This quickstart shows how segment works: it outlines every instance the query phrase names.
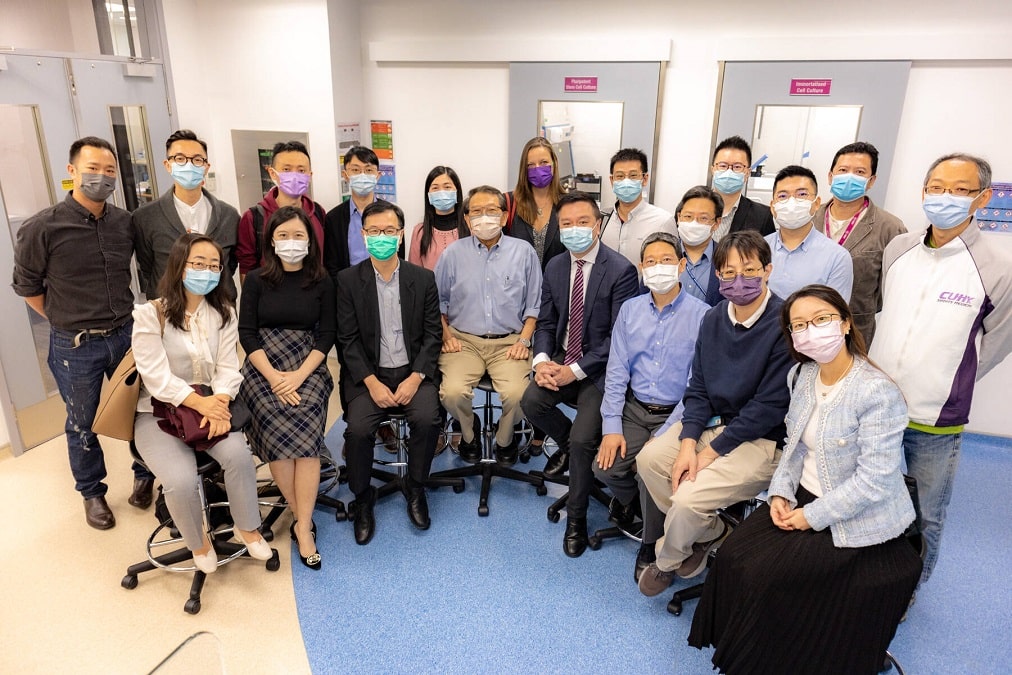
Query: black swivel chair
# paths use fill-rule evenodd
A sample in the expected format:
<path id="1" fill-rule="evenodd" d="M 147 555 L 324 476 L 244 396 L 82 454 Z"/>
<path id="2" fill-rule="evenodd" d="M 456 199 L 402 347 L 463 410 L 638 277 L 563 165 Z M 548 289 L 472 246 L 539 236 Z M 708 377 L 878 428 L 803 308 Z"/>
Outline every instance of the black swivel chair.
<path id="1" fill-rule="evenodd" d="M 407 450 L 408 426 L 406 416 L 402 413 L 390 413 L 387 418 L 382 424 L 387 426 L 392 430 L 396 444 L 396 459 L 388 460 L 375 458 L 372 470 L 372 477 L 385 482 L 377 488 L 377 499 L 387 496 L 396 492 L 404 492 L 407 488 L 405 481 L 407 474 L 408 461 Z M 451 487 L 455 493 L 462 493 L 465 487 L 463 478 L 432 475 L 423 483 L 427 488 Z M 376 465 L 395 469 L 391 471 L 376 467 Z"/>

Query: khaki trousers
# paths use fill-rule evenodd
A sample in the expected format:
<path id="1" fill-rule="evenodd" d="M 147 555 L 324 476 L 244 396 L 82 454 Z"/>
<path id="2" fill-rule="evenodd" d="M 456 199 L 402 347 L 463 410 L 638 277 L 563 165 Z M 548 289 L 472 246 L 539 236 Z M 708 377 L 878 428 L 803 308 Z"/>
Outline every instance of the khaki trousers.
<path id="1" fill-rule="evenodd" d="M 473 388 L 487 371 L 501 400 L 502 411 L 495 440 L 501 448 L 509 445 L 514 439 L 514 426 L 522 417 L 520 401 L 529 383 L 532 359 L 520 360 L 507 359 L 507 351 L 520 339 L 517 333 L 500 339 L 488 339 L 460 332 L 450 326 L 451 334 L 458 339 L 461 345 L 461 352 L 440 354 L 439 362 L 442 378 L 439 394 L 442 405 L 460 423 L 463 442 L 473 442 Z"/>
<path id="2" fill-rule="evenodd" d="M 671 471 L 680 449 L 681 423 L 676 423 L 663 434 L 649 441 L 637 456 L 638 472 L 651 497 L 665 516 L 664 534 L 656 543 L 657 565 L 663 571 L 674 571 L 691 555 L 693 543 L 710 541 L 718 537 L 722 529 L 717 510 L 754 497 L 768 487 L 781 453 L 773 440 L 760 439 L 740 445 L 697 473 L 695 481 L 684 480 L 672 495 Z M 720 426 L 704 431 L 697 445 L 697 451 L 704 449 L 725 427 Z"/>

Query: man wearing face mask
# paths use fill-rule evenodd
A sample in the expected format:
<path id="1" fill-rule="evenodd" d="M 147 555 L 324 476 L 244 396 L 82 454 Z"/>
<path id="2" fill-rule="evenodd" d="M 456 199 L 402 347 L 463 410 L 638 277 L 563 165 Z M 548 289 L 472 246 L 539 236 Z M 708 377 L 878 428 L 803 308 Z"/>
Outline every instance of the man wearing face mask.
<path id="1" fill-rule="evenodd" d="M 696 186 L 687 191 L 676 208 L 676 218 L 679 237 L 685 252 L 684 265 L 679 277 L 680 284 L 689 294 L 711 306 L 715 305 L 722 299 L 719 290 L 719 286 L 712 264 L 715 245 L 713 235 L 719 223 L 719 215 L 723 209 L 723 200 L 717 192 L 705 186 Z"/>
<path id="2" fill-rule="evenodd" d="M 922 532 L 927 549 L 920 583 L 927 581 L 936 562 L 947 507 L 960 454 L 961 435 L 969 414 L 975 383 L 1012 352 L 1012 258 L 1007 249 L 980 232 L 973 215 L 990 201 L 992 173 L 988 161 L 958 152 L 934 160 L 925 177 L 921 204 L 929 225 L 927 231 L 897 235 L 886 248 L 883 263 L 883 305 L 870 357 L 898 384 L 906 399 L 910 420 L 903 441 L 908 473 L 917 480 Z"/>
<path id="3" fill-rule="evenodd" d="M 753 497 L 767 487 L 778 462 L 786 428 L 784 422 L 790 398 L 786 379 L 792 361 L 780 327 L 779 316 L 783 301 L 766 286 L 773 268 L 769 246 L 756 231 L 730 233 L 715 249 L 714 266 L 720 281 L 720 291 L 726 300 L 707 311 L 703 319 L 694 351 L 690 379 L 683 398 L 684 412 L 680 421 L 645 444 L 637 459 L 638 472 L 653 501 L 665 516 L 662 536 L 655 545 L 656 560 L 641 573 L 638 586 L 643 594 L 651 597 L 664 591 L 676 577 L 692 578 L 705 571 L 707 556 L 729 533 L 716 510 Z"/>
<path id="4" fill-rule="evenodd" d="M 601 242 L 622 255 L 634 266 L 639 263 L 639 255 L 643 240 L 651 233 L 660 231 L 676 235 L 675 221 L 669 212 L 648 202 L 643 194 L 649 179 L 647 156 L 640 149 L 626 148 L 618 151 L 610 160 L 610 181 L 617 200 L 614 211 L 609 214 L 602 227 Z"/>
<path id="5" fill-rule="evenodd" d="M 309 218 L 317 238 L 326 247 L 324 232 L 325 210 L 307 195 L 312 175 L 309 153 L 305 145 L 299 141 L 277 142 L 272 151 L 272 162 L 267 172 L 276 186 L 271 188 L 260 202 L 246 211 L 239 222 L 238 241 L 235 252 L 242 281 L 249 272 L 262 264 L 262 236 L 264 225 L 281 206 L 295 206 L 301 208 Z"/>
<path id="6" fill-rule="evenodd" d="M 775 231 L 773 220 L 767 208 L 743 195 L 750 172 L 752 159 L 751 146 L 739 136 L 732 136 L 720 142 L 715 149 L 711 164 L 712 184 L 714 189 L 721 194 L 724 206 L 720 221 L 713 236 L 714 240 L 718 242 L 729 233 L 747 230 L 754 230 L 765 236 Z"/>
<path id="7" fill-rule="evenodd" d="M 895 216 L 873 203 L 865 193 L 875 184 L 879 153 L 873 145 L 862 141 L 843 146 L 834 157 L 829 176 L 831 183 L 832 200 L 818 209 L 814 216 L 815 228 L 844 247 L 850 253 L 853 263 L 853 289 L 849 305 L 854 316 L 855 327 L 861 332 L 866 344 L 871 345 L 875 332 L 875 314 L 881 309 L 882 299 L 880 284 L 883 252 L 887 244 L 896 236 L 907 231 L 902 222 Z"/>
<path id="8" fill-rule="evenodd" d="M 682 409 L 678 405 L 684 394 L 700 324 L 709 306 L 686 292 L 678 280 L 685 263 L 678 241 L 669 234 L 661 232 L 648 235 L 641 248 L 641 274 L 649 292 L 624 302 L 615 322 L 607 364 L 603 401 L 601 407 L 603 437 L 594 468 L 596 477 L 608 485 L 614 497 L 610 509 L 610 520 L 629 531 L 637 514 L 643 517 L 642 545 L 636 559 L 635 578 L 638 582 L 641 571 L 655 559 L 655 543 L 662 536 L 664 517 L 645 490 L 639 488 L 634 466 L 639 452 L 651 437 L 661 434 L 681 419 Z"/>
<path id="9" fill-rule="evenodd" d="M 460 457 L 476 463 L 481 457 L 481 421 L 472 409 L 473 388 L 487 371 L 502 402 L 502 413 L 497 428 L 495 453 L 498 463 L 507 467 L 515 464 L 519 454 L 513 426 L 520 420 L 520 400 L 529 382 L 531 347 L 541 300 L 542 274 L 537 255 L 529 243 L 501 233 L 507 217 L 505 196 L 496 188 L 487 185 L 473 188 L 464 203 L 465 219 L 473 236 L 453 242 L 440 257 L 435 272 L 443 321 L 443 342 L 439 364 L 443 377 L 439 393 L 443 406 L 461 425 Z"/>
<path id="10" fill-rule="evenodd" d="M 236 295 L 233 277 L 238 264 L 234 251 L 237 243 L 239 215 L 235 208 L 220 201 L 202 187 L 210 167 L 207 154 L 207 144 L 192 131 L 183 129 L 175 132 L 166 139 L 166 158 L 163 164 L 174 184 L 159 200 L 140 206 L 131 216 L 136 233 L 136 256 L 141 289 L 148 298 L 157 297 L 157 286 L 164 272 L 169 253 L 176 239 L 184 233 L 204 234 L 215 240 L 223 248 L 222 273 L 222 285 L 234 301 Z"/>
<path id="11" fill-rule="evenodd" d="M 520 405 L 529 420 L 557 442 L 559 448 L 546 465 L 545 475 L 562 475 L 568 463 L 570 477 L 567 507 L 567 523 L 563 549 L 568 557 L 578 557 L 585 551 L 588 541 L 586 512 L 593 481 L 592 465 L 601 437 L 601 404 L 606 364 L 614 321 L 624 301 L 636 294 L 638 286 L 636 270 L 627 260 L 599 242 L 601 217 L 596 201 L 588 194 L 577 192 L 562 196 L 557 206 L 561 240 L 570 254 L 553 257 L 546 266 L 539 314 L 534 336 L 533 383 L 528 386 Z M 573 422 L 557 407 L 563 403 L 577 410 Z"/>
<path id="12" fill-rule="evenodd" d="M 804 167 L 793 165 L 783 168 L 776 176 L 770 209 L 779 230 L 765 238 L 772 251 L 773 272 L 769 279 L 770 290 L 783 299 L 806 285 L 819 284 L 831 286 L 849 303 L 853 282 L 853 263 L 847 250 L 816 229 L 813 217 L 821 202 L 814 173 Z"/>
<path id="13" fill-rule="evenodd" d="M 134 251 L 134 233 L 128 212 L 106 202 L 116 188 L 118 170 L 114 149 L 107 140 L 87 136 L 71 144 L 67 169 L 73 181 L 73 189 L 65 200 L 27 219 L 17 232 L 12 287 L 34 311 L 50 322 L 49 365 L 67 409 L 65 429 L 71 470 L 79 493 L 83 496 L 87 524 L 99 530 L 114 527 L 115 519 L 106 501 L 106 470 L 102 447 L 91 429 L 105 376 L 112 373 L 130 346 L 134 297 L 130 289 L 131 279 L 130 261 Z M 151 504 L 152 474 L 135 462 L 134 491 L 128 502 L 143 509 Z"/>

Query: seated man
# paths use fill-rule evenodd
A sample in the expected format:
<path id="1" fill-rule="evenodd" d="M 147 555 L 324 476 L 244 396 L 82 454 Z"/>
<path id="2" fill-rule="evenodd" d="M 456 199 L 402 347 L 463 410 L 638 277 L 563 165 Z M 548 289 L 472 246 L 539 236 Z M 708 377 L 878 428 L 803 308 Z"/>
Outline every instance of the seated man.
<path id="1" fill-rule="evenodd" d="M 444 407 L 461 425 L 460 457 L 474 463 L 481 457 L 480 419 L 472 410 L 473 388 L 487 371 L 503 404 L 496 437 L 495 456 L 501 465 L 515 465 L 519 454 L 513 428 L 519 417 L 519 403 L 529 381 L 531 343 L 539 310 L 542 280 L 541 267 L 533 247 L 524 240 L 503 236 L 502 229 L 506 219 L 506 199 L 499 190 L 490 186 L 480 186 L 471 190 L 463 206 L 466 221 L 473 236 L 453 242 L 440 257 L 435 270 L 443 328 L 443 343 L 439 366 L 443 376 L 439 394 Z"/>
<path id="2" fill-rule="evenodd" d="M 566 532 L 562 549 L 568 557 L 579 557 L 585 550 L 588 542 L 586 513 L 593 480 L 592 464 L 601 438 L 601 405 L 606 364 L 613 324 L 623 302 L 636 293 L 638 286 L 636 270 L 624 257 L 600 243 L 601 215 L 593 196 L 576 192 L 562 196 L 557 205 L 561 241 L 570 254 L 556 256 L 546 265 L 539 316 L 534 337 L 534 383 L 528 387 L 521 402 L 522 409 L 530 421 L 558 443 L 558 453 L 571 453 Z M 573 422 L 556 406 L 563 402 L 577 410 Z"/>
<path id="3" fill-rule="evenodd" d="M 781 328 L 779 315 L 783 302 L 766 287 L 772 269 L 770 248 L 756 231 L 731 233 L 718 244 L 714 258 L 722 294 L 727 300 L 708 310 L 701 325 L 685 396 L 682 420 L 646 444 L 637 460 L 639 475 L 656 505 L 665 513 L 664 534 L 656 543 L 656 558 L 639 577 L 639 588 L 644 595 L 653 596 L 665 590 L 676 577 L 691 578 L 704 571 L 708 554 L 728 533 L 716 510 L 755 496 L 767 487 L 778 462 L 786 428 L 784 422 L 790 398 L 786 381 L 791 360 Z"/>
<path id="4" fill-rule="evenodd" d="M 678 281 L 679 271 L 685 264 L 677 239 L 666 233 L 653 233 L 645 239 L 642 248 L 640 269 L 649 293 L 632 298 L 623 304 L 613 329 L 601 411 L 603 436 L 594 471 L 597 477 L 607 484 L 614 496 L 610 510 L 611 519 L 622 528 L 629 528 L 638 513 L 643 515 L 644 530 L 635 573 L 637 581 L 641 570 L 654 560 L 654 544 L 662 535 L 663 516 L 645 491 L 638 487 L 634 465 L 637 455 L 651 436 L 663 433 L 681 418 L 681 407 L 677 405 L 684 395 L 700 324 L 710 306 L 686 292 Z"/>
<path id="5" fill-rule="evenodd" d="M 717 192 L 705 186 L 695 186 L 686 192 L 676 208 L 676 215 L 678 235 L 685 252 L 685 263 L 679 278 L 679 282 L 686 292 L 712 306 L 721 301 L 718 280 L 713 268 L 713 257 L 715 246 L 714 234 L 720 222 L 719 216 L 724 207 L 724 202 Z"/>
<path id="6" fill-rule="evenodd" d="M 339 320 L 338 337 L 344 356 L 341 377 L 347 403 L 345 418 L 348 422 L 347 463 L 349 485 L 356 498 L 350 507 L 356 542 L 364 546 L 371 540 L 374 530 L 373 506 L 377 493 L 370 483 L 376 429 L 391 411 L 405 413 L 410 431 L 408 442 L 408 472 L 405 491 L 409 519 L 420 530 L 428 529 L 430 522 L 423 484 L 429 475 L 438 433 L 438 396 L 435 383 L 441 338 L 437 290 L 432 272 L 399 259 L 396 254 L 403 236 L 404 216 L 399 206 L 379 200 L 366 207 L 363 213 L 363 239 L 370 258 L 339 273 L 337 304 Z"/>

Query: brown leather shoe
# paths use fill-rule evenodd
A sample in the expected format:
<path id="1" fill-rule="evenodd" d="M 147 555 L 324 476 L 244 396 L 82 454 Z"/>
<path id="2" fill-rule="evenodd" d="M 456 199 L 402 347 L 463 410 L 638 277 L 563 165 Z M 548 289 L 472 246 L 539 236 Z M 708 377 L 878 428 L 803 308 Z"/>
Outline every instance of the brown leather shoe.
<path id="1" fill-rule="evenodd" d="M 128 499 L 128 503 L 133 506 L 143 510 L 148 508 L 152 504 L 154 483 L 153 479 L 135 479 L 133 486 L 133 491 Z"/>
<path id="2" fill-rule="evenodd" d="M 116 525 L 115 518 L 108 505 L 104 496 L 84 499 L 84 504 L 87 524 L 96 529 L 103 530 L 111 529 Z"/>

